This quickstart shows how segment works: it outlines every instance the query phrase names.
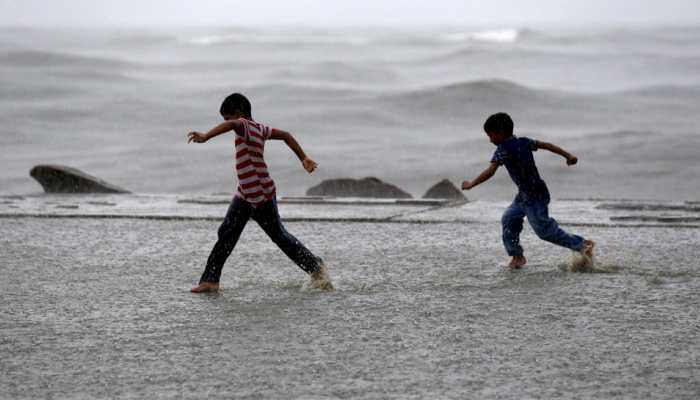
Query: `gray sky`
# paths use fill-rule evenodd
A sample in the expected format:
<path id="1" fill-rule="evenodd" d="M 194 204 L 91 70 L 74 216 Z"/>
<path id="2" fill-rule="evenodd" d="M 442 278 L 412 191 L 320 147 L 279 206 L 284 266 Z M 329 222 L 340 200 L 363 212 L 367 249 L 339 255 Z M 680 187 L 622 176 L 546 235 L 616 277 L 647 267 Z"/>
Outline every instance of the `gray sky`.
<path id="1" fill-rule="evenodd" d="M 117 26 L 219 25 L 248 25 L 261 26 L 265 24 L 340 25 L 425 25 L 450 24 L 504 26 L 513 24 L 526 25 L 553 23 L 560 25 L 611 24 L 700 24 L 700 0 L 451 0 L 216 0 L 0 0 L 0 25 Z"/>

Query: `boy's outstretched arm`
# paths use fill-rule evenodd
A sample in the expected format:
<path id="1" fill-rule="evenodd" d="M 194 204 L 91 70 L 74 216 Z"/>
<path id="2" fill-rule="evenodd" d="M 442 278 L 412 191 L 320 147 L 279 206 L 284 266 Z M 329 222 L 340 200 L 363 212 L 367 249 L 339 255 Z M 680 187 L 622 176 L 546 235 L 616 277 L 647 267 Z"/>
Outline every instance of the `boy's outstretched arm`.
<path id="1" fill-rule="evenodd" d="M 281 130 L 277 129 L 273 129 L 270 138 L 276 140 L 283 140 L 288 146 L 296 155 L 302 163 L 303 167 L 307 172 L 311 173 L 317 168 L 318 164 L 314 161 L 312 159 L 308 158 L 299 144 L 293 136 L 288 132 Z"/>
<path id="2" fill-rule="evenodd" d="M 540 141 L 536 141 L 537 149 L 544 149 L 552 152 L 561 156 L 565 158 L 567 165 L 575 165 L 578 161 L 577 157 L 566 151 L 560 147 L 551 143 L 544 142 Z"/>
<path id="3" fill-rule="evenodd" d="M 242 124 L 239 120 L 235 119 L 231 119 L 223 122 L 210 130 L 206 133 L 203 133 L 195 131 L 188 133 L 188 143 L 194 142 L 197 143 L 203 143 L 214 137 L 233 130 L 242 131 Z"/>
<path id="4" fill-rule="evenodd" d="M 463 181 L 462 186 L 462 190 L 469 190 L 474 187 L 488 180 L 494 175 L 497 170 L 499 165 L 496 163 L 491 163 L 489 167 L 480 174 L 477 178 L 472 181 Z"/>

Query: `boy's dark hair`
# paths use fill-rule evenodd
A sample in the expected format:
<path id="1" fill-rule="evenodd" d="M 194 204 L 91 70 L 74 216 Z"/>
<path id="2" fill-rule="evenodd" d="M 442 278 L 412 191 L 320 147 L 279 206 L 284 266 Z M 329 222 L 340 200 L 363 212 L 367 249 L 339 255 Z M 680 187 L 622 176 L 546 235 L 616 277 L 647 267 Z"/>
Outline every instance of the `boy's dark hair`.
<path id="1" fill-rule="evenodd" d="M 224 99 L 221 105 L 220 109 L 220 113 L 222 116 L 227 115 L 234 115 L 236 111 L 241 112 L 247 118 L 252 118 L 251 105 L 248 99 L 243 95 L 239 93 L 233 93 Z"/>
<path id="2" fill-rule="evenodd" d="M 499 112 L 488 117 L 484 124 L 484 131 L 488 133 L 501 133 L 505 134 L 512 135 L 514 126 L 514 124 L 511 118 L 507 113 Z"/>

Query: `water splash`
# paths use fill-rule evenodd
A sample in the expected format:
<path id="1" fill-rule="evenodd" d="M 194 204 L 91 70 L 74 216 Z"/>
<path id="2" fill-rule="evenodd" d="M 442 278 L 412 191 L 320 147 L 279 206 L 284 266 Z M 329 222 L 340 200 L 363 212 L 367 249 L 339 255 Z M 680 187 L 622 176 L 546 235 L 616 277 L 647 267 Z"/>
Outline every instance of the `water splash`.
<path id="1" fill-rule="evenodd" d="M 572 252 L 572 260 L 570 266 L 570 271 L 573 272 L 590 273 L 597 272 L 596 270 L 593 253 L 589 255 L 582 252 Z"/>

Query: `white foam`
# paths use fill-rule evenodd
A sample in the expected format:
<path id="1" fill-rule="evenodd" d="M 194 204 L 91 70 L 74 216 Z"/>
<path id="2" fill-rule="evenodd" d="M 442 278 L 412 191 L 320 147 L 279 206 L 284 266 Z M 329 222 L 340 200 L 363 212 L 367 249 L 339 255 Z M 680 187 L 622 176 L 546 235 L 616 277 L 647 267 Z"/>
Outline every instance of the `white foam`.
<path id="1" fill-rule="evenodd" d="M 247 43 L 270 44 L 305 44 L 326 45 L 330 44 L 351 45 L 361 45 L 369 43 L 369 39 L 363 36 L 335 34 L 336 35 L 320 34 L 306 34 L 296 35 L 265 33 L 230 33 L 232 34 L 210 35 L 201 36 L 185 40 L 187 43 L 202 46 L 208 46 L 226 44 L 243 44 Z"/>
<path id="2" fill-rule="evenodd" d="M 499 29 L 493 30 L 472 31 L 452 33 L 444 36 L 444 39 L 448 41 L 462 42 L 467 41 L 479 41 L 499 43 L 511 43 L 517 41 L 520 36 L 520 31 L 517 29 Z"/>

